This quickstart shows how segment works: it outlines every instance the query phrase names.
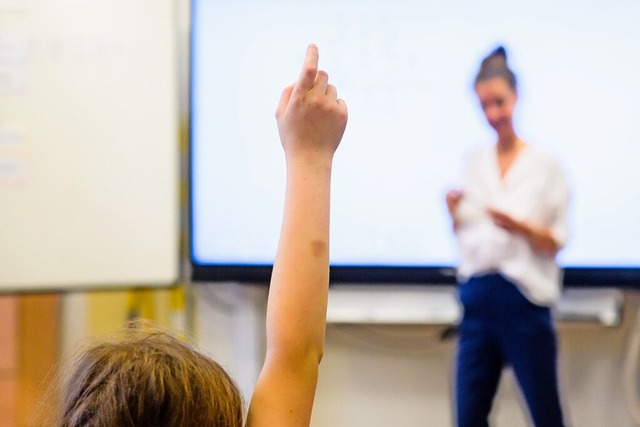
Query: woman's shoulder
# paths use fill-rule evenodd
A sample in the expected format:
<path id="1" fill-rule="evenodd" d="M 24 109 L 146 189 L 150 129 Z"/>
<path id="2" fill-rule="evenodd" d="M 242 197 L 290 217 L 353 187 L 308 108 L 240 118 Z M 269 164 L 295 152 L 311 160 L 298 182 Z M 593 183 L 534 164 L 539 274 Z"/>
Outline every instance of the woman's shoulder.
<path id="1" fill-rule="evenodd" d="M 560 164 L 556 157 L 548 151 L 535 145 L 527 144 L 527 148 L 523 154 L 527 156 L 532 165 L 537 169 L 540 170 L 544 169 L 555 175 L 564 176 L 564 173 Z"/>
<path id="2" fill-rule="evenodd" d="M 477 164 L 479 162 L 485 162 L 492 159 L 495 155 L 495 144 L 491 144 L 487 145 L 478 146 L 471 150 L 467 156 L 469 163 Z"/>
<path id="3" fill-rule="evenodd" d="M 558 166 L 559 164 L 557 160 L 554 155 L 547 150 L 536 145 L 531 144 L 527 144 L 526 148 L 525 153 L 531 157 L 535 160 L 545 164 Z"/>

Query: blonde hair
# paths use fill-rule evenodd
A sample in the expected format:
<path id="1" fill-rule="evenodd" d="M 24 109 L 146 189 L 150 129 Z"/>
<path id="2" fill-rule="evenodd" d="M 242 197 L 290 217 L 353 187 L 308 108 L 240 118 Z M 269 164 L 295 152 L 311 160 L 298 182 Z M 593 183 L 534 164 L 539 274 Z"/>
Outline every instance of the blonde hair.
<path id="1" fill-rule="evenodd" d="M 243 425 L 243 399 L 235 383 L 220 365 L 168 332 L 160 330 L 143 321 L 133 321 L 125 329 L 121 337 L 93 344 L 72 358 L 61 383 L 60 400 L 57 405 L 54 425 L 61 427 L 92 427 L 192 426 L 239 427 Z"/>

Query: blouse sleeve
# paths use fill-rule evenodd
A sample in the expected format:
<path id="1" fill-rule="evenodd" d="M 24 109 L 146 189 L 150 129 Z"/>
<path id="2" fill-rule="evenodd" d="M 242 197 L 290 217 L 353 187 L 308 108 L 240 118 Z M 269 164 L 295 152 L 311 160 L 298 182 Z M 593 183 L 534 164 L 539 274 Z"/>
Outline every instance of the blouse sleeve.
<path id="1" fill-rule="evenodd" d="M 482 152 L 477 151 L 468 158 L 466 163 L 462 189 L 463 195 L 459 205 L 456 217 L 461 224 L 465 224 L 473 222 L 485 215 L 483 202 L 481 197 L 479 196 L 482 192 L 477 188 L 483 180 L 482 171 Z"/>
<path id="2" fill-rule="evenodd" d="M 567 243 L 569 231 L 568 222 L 569 191 L 567 181 L 563 173 L 556 164 L 552 171 L 548 188 L 548 203 L 549 221 L 548 223 L 549 229 L 559 248 L 564 247 Z"/>

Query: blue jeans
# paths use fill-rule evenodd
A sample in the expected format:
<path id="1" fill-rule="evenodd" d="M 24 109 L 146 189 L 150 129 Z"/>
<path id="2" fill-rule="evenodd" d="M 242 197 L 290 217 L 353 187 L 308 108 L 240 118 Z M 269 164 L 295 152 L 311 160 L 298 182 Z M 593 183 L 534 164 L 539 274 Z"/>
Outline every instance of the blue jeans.
<path id="1" fill-rule="evenodd" d="M 474 277 L 459 286 L 459 297 L 465 311 L 459 329 L 456 376 L 456 414 L 458 427 L 486 427 L 503 368 L 507 365 L 511 366 L 527 404 L 532 421 L 536 427 L 564 427 L 558 389 L 557 370 L 557 342 L 550 309 L 534 304 L 524 297 L 517 287 L 499 274 L 489 274 L 484 276 Z"/>

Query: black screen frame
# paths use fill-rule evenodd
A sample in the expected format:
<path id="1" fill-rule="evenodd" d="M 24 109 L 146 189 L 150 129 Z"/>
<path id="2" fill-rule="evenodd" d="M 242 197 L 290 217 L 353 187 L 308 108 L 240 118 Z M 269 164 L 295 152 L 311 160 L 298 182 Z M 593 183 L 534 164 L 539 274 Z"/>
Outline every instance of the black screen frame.
<path id="1" fill-rule="evenodd" d="M 344 284 L 379 285 L 387 285 L 392 284 L 436 286 L 457 284 L 454 266 L 392 266 L 370 265 L 332 265 L 330 269 L 330 283 L 336 285 Z M 563 270 L 563 283 L 565 287 L 610 288 L 621 288 L 640 289 L 640 268 L 566 267 Z M 225 282 L 237 282 L 255 284 L 269 284 L 272 270 L 272 265 L 238 264 L 202 264 L 195 262 L 191 253 L 191 280 L 196 283 Z"/>

